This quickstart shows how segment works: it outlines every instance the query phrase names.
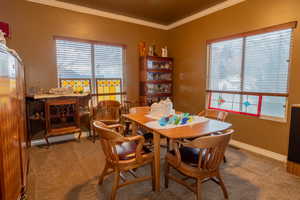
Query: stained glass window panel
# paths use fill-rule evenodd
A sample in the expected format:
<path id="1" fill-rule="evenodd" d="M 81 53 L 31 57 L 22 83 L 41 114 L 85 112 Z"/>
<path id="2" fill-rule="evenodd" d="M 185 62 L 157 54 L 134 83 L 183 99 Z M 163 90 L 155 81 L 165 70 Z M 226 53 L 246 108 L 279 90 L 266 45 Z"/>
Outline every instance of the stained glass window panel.
<path id="1" fill-rule="evenodd" d="M 257 115 L 258 113 L 258 108 L 259 98 L 258 96 L 242 95 L 242 110 L 241 112 L 250 114 L 254 114 Z"/>
<path id="2" fill-rule="evenodd" d="M 72 88 L 74 92 L 90 92 L 91 90 L 91 80 L 89 79 L 80 79 L 82 80 L 74 79 L 61 79 L 60 82 L 61 87 L 64 88 Z"/>
<path id="3" fill-rule="evenodd" d="M 219 109 L 229 111 L 233 111 L 235 112 L 249 114 L 258 115 L 259 96 L 245 95 L 234 94 L 218 93 L 212 93 L 210 99 L 211 97 L 211 103 L 209 107 L 210 108 L 215 109 Z"/>
<path id="4" fill-rule="evenodd" d="M 117 100 L 121 102 L 121 95 L 102 95 L 101 97 L 101 94 L 117 93 L 121 93 L 122 88 L 122 84 L 121 79 L 97 79 L 97 92 L 100 96 L 98 98 L 99 101 L 104 100 Z"/>

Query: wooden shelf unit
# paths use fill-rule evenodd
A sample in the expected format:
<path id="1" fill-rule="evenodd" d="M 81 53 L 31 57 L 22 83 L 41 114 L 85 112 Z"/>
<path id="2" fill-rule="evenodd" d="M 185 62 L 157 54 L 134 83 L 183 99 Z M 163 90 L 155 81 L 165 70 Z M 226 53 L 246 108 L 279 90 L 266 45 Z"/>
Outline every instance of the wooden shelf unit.
<path id="1" fill-rule="evenodd" d="M 155 102 L 157 102 L 168 97 L 172 99 L 173 79 L 173 73 L 174 65 L 173 58 L 167 57 L 145 56 L 140 57 L 140 102 L 143 105 L 150 105 Z"/>

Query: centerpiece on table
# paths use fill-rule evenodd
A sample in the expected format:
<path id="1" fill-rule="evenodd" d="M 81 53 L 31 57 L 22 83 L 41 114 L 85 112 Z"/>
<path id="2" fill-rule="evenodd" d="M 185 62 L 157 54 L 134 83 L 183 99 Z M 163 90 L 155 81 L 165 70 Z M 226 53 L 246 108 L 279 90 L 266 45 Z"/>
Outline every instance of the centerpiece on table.
<path id="1" fill-rule="evenodd" d="M 160 126 L 175 125 L 184 125 L 190 123 L 194 121 L 194 117 L 192 116 L 188 113 L 184 113 L 182 114 L 177 114 L 171 115 L 167 117 L 164 117 L 160 118 L 158 122 Z"/>
<path id="2" fill-rule="evenodd" d="M 184 113 L 176 114 L 174 109 L 173 108 L 173 104 L 169 98 L 165 99 L 167 100 L 163 100 L 158 103 L 151 104 L 151 108 L 149 114 L 145 115 L 148 117 L 156 120 L 157 121 L 152 121 L 147 123 L 146 125 L 151 128 L 163 129 L 180 127 L 181 126 L 191 125 L 194 124 L 208 121 L 208 119 L 203 117 L 191 115 L 188 113 Z"/>
<path id="3" fill-rule="evenodd" d="M 163 117 L 167 117 L 175 114 L 175 110 L 173 109 L 173 105 L 172 101 L 168 98 L 166 100 L 162 100 L 158 103 L 154 103 L 151 105 L 150 112 L 147 116 L 154 119 L 159 119 Z"/>

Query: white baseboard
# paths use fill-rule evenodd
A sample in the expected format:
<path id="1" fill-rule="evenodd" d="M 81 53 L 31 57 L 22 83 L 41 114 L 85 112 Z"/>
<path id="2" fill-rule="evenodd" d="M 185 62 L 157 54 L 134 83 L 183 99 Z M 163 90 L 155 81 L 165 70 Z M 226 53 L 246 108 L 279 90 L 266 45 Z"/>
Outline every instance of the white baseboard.
<path id="1" fill-rule="evenodd" d="M 231 140 L 230 143 L 230 145 L 243 149 L 248 151 L 262 155 L 266 157 L 267 157 L 286 163 L 287 161 L 287 156 L 277 153 L 261 148 L 251 145 L 241 142 L 240 142 L 236 140 Z"/>
<path id="2" fill-rule="evenodd" d="M 52 142 L 53 143 L 66 141 L 73 140 L 77 139 L 79 135 L 78 133 L 73 133 L 75 134 L 71 134 L 59 136 L 49 137 L 48 139 L 51 145 Z M 31 141 L 31 146 L 47 145 L 46 144 L 46 143 L 45 139 L 39 139 Z M 90 134 L 87 132 L 82 132 L 81 138 L 87 137 Z"/>
<path id="3" fill-rule="evenodd" d="M 287 156 L 277 153 L 261 148 L 251 145 L 235 140 L 231 140 L 229 144 L 233 146 L 242 149 L 255 153 L 277 160 L 281 162 L 287 162 Z M 65 141 L 74 140 L 78 138 L 78 133 L 76 133 L 74 134 L 64 135 L 60 136 L 50 137 L 49 140 L 50 143 L 62 142 Z M 31 142 L 31 146 L 45 145 L 46 143 L 47 142 L 43 139 L 37 139 L 39 140 L 34 140 Z M 87 137 L 89 133 L 87 132 L 82 132 L 82 136 L 80 137 Z"/>

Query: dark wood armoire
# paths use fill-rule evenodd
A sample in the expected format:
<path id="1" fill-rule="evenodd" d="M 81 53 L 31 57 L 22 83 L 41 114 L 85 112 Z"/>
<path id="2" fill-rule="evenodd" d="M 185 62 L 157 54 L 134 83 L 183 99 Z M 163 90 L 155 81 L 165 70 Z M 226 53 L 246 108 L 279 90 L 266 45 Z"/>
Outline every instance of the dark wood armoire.
<path id="1" fill-rule="evenodd" d="M 15 200 L 20 199 L 23 192 L 26 186 L 26 177 L 28 169 L 28 145 L 25 114 L 25 92 L 24 69 L 20 59 L 9 51 L 6 46 L 0 44 L 0 200 Z"/>

